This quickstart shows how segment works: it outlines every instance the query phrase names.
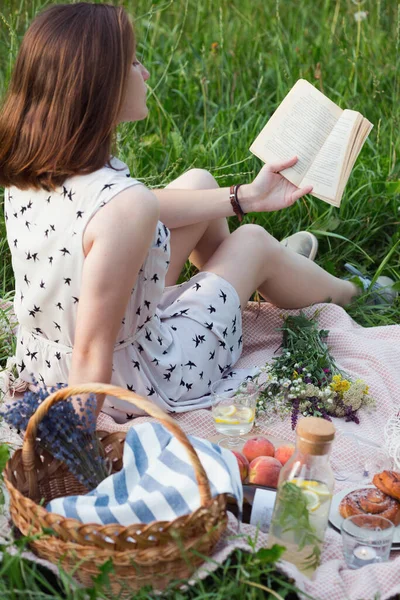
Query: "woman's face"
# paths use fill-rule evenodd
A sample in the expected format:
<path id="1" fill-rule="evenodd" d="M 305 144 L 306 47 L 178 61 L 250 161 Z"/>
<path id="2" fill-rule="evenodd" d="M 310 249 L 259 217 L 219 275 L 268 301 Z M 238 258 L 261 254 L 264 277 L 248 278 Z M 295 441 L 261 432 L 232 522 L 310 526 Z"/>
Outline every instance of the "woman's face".
<path id="1" fill-rule="evenodd" d="M 135 57 L 130 69 L 126 90 L 126 92 L 119 115 L 118 120 L 119 123 L 124 122 L 143 120 L 148 114 L 148 110 L 146 102 L 147 87 L 145 83 L 150 75 L 147 70 Z"/>

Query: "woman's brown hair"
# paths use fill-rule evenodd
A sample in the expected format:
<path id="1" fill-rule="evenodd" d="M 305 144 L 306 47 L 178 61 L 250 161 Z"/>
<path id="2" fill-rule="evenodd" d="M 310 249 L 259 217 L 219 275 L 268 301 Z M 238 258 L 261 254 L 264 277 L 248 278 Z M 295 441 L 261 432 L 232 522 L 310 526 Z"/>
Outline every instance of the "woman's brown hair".
<path id="1" fill-rule="evenodd" d="M 25 34 L 16 61 L 7 95 L 0 114 L 0 185 L 6 187 L 13 185 L 21 189 L 35 188 L 54 189 L 65 181 L 68 176 L 93 172 L 109 162 L 118 115 L 124 97 L 127 79 L 135 48 L 133 28 L 123 8 L 104 4 L 82 3 L 52 6 L 37 16 Z"/>

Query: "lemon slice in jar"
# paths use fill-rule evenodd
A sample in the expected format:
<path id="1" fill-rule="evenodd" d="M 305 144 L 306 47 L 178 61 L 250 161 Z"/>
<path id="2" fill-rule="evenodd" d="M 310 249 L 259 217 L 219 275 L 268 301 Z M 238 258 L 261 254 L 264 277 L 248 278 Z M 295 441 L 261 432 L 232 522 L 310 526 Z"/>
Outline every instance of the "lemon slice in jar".
<path id="1" fill-rule="evenodd" d="M 317 481 L 304 481 L 302 487 L 306 488 L 311 490 L 321 498 L 326 498 L 331 496 L 331 494 L 327 486 L 324 484 Z"/>
<path id="2" fill-rule="evenodd" d="M 249 423 L 253 421 L 255 416 L 255 410 L 249 407 L 240 407 L 242 408 L 238 408 L 236 414 L 236 418 L 240 420 L 243 423 Z"/>
<path id="3" fill-rule="evenodd" d="M 320 503 L 318 495 L 314 492 L 308 489 L 303 489 L 302 493 L 306 498 L 308 510 L 312 512 L 316 511 L 320 506 Z"/>

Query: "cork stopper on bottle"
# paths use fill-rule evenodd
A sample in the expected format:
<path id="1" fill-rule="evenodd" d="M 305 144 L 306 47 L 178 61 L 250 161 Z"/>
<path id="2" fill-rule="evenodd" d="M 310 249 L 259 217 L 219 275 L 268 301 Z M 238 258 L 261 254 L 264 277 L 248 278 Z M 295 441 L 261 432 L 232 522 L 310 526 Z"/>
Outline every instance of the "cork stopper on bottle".
<path id="1" fill-rule="evenodd" d="M 328 453 L 330 448 L 331 443 L 335 435 L 335 428 L 332 422 L 328 421 L 325 419 L 317 417 L 305 417 L 299 421 L 296 429 L 297 437 L 297 445 L 300 451 L 306 453 L 316 455 L 322 455 Z"/>

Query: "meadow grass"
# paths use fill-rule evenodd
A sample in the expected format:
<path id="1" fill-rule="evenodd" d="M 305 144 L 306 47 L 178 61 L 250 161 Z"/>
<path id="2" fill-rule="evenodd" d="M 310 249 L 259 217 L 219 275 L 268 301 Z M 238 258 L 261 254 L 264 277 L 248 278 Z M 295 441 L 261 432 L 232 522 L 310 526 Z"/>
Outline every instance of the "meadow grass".
<path id="1" fill-rule="evenodd" d="M 343 264 L 349 261 L 373 275 L 386 274 L 399 280 L 400 236 L 399 166 L 397 159 L 400 149 L 397 133 L 400 113 L 399 100 L 400 5 L 390 0 L 236 0 L 126 0 L 121 2 L 135 18 L 139 57 L 151 72 L 149 98 L 150 117 L 146 121 L 119 126 L 118 137 L 120 156 L 129 165 L 132 175 L 152 187 L 163 186 L 186 170 L 195 167 L 209 169 L 221 185 L 251 181 L 261 164 L 247 149 L 289 90 L 300 77 L 307 79 L 343 108 L 357 109 L 373 123 L 374 127 L 353 170 L 339 210 L 311 197 L 299 201 L 291 208 L 280 212 L 248 215 L 245 221 L 258 223 L 279 238 L 303 228 L 316 234 L 320 243 L 318 263 L 335 275 L 344 275 Z M 49 3 L 42 0 L 2 0 L 0 12 L 0 94 L 5 92 L 21 37 L 34 15 Z M 261 571 L 245 554 L 237 553 L 235 566 L 219 569 L 217 578 L 194 589 L 187 598 L 268 598 L 268 593 L 239 581 L 260 583 Z M 369 326 L 399 323 L 400 301 L 388 308 L 366 306 L 362 299 L 349 307 L 349 312 L 360 324 Z M 13 293 L 13 276 L 2 213 L 0 219 L 0 295 Z M 41 592 L 35 578 L 29 576 L 27 582 L 22 576 L 18 596 L 53 597 L 53 593 Z M 357 22 L 354 14 L 360 11 L 367 11 L 367 18 Z M 3 597 L 13 597 L 6 587 L 0 587 Z M 277 584 L 280 594 L 287 598 L 288 591 Z M 0 356 L 5 357 L 9 349 L 3 343 Z M 236 219 L 230 219 L 231 228 L 237 227 Z M 102 597 L 99 589 L 93 597 Z M 186 275 L 192 271 L 187 264 Z"/>

